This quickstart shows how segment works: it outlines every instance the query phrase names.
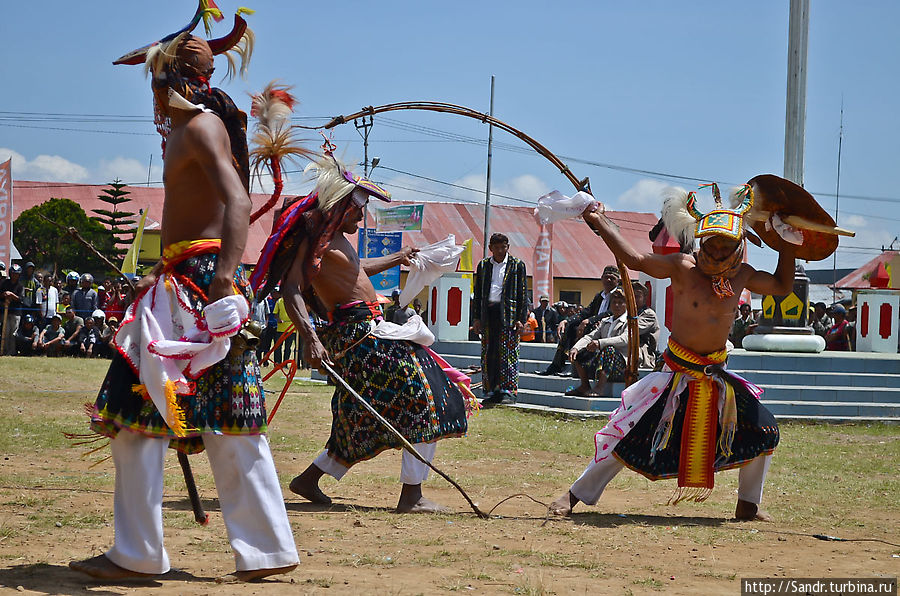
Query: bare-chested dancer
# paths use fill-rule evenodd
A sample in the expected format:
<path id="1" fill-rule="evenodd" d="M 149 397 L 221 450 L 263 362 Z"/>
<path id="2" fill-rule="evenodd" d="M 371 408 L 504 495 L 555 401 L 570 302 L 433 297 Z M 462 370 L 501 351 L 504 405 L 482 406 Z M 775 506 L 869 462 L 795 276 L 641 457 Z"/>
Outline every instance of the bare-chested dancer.
<path id="1" fill-rule="evenodd" d="M 288 313 L 303 339 L 305 360 L 315 369 L 327 361 L 368 402 L 376 408 L 430 462 L 439 439 L 463 435 L 467 429 L 466 402 L 460 387 L 449 379 L 427 349 L 411 340 L 397 339 L 397 325 L 392 332 L 383 333 L 381 304 L 368 277 L 398 264 L 407 264 L 416 250 L 408 247 L 388 256 L 361 260 L 345 235 L 356 234 L 368 196 L 389 201 L 389 194 L 369 181 L 354 177 L 328 151 L 319 164 L 319 179 L 316 192 L 287 208 L 266 248 L 251 283 L 257 287 L 269 261 L 272 265 L 262 295 L 282 277 L 281 287 Z M 328 505 L 332 501 L 317 485 L 324 473 L 339 479 L 356 463 L 371 458 L 386 449 L 403 447 L 399 439 L 366 411 L 339 383 L 332 400 L 333 427 L 324 452 L 290 483 L 290 490 L 314 503 Z M 422 496 L 421 483 L 427 478 L 429 468 L 404 450 L 401 471 L 402 488 L 396 510 L 405 513 L 444 512 L 444 508 Z M 404 338 L 424 324 L 417 315 L 404 325 Z M 321 320 L 329 322 L 316 333 L 307 310 L 308 305 Z"/>
<path id="2" fill-rule="evenodd" d="M 92 430 L 108 437 L 116 470 L 114 546 L 104 554 L 70 564 L 71 568 L 102 580 L 141 579 L 169 572 L 169 559 L 163 544 L 163 465 L 168 446 L 193 454 L 206 448 L 217 487 L 220 506 L 235 559 L 237 581 L 251 581 L 295 569 L 298 556 L 267 438 L 263 388 L 253 350 L 234 346 L 229 350 L 225 339 L 240 330 L 249 307 L 248 294 L 241 270 L 251 205 L 247 190 L 248 171 L 244 116 L 221 90 L 208 88 L 214 57 L 206 41 L 185 32 L 164 46 L 160 61 L 151 62 L 158 120 L 165 136 L 165 199 L 162 224 L 163 259 L 138 285 L 136 304 L 130 308 L 116 337 L 117 354 L 100 391 L 92 415 Z M 207 345 L 203 371 L 181 371 L 143 347 L 151 340 L 169 340 L 187 350 Z M 196 316 L 177 317 L 183 308 Z M 188 347 L 185 337 L 197 342 Z"/>
<path id="3" fill-rule="evenodd" d="M 568 515 L 579 501 L 594 505 L 611 479 L 626 465 L 652 480 L 678 477 L 678 487 L 672 501 L 705 499 L 712 492 L 714 471 L 741 466 L 735 518 L 771 520 L 770 516 L 759 508 L 766 471 L 780 435 L 773 415 L 758 402 L 761 389 L 724 370 L 725 346 L 743 288 L 762 294 L 781 295 L 791 291 L 794 271 L 794 249 L 786 242 L 774 274 L 758 271 L 742 261 L 743 241 L 742 217 L 753 198 L 748 186 L 737 196 L 744 201 L 736 210 L 719 208 L 705 215 L 693 209 L 693 194 L 673 188 L 663 213 L 669 232 L 690 246 L 696 233 L 701 247 L 694 254 L 640 254 L 627 242 L 604 214 L 603 206 L 585 211 L 582 217 L 626 266 L 659 279 L 670 278 L 674 295 L 672 329 L 663 372 L 651 374 L 623 391 L 621 407 L 611 414 L 609 424 L 595 435 L 595 453 L 589 465 L 568 491 L 552 503 L 549 510 L 556 515 Z M 666 210 L 678 210 L 681 217 L 667 218 Z M 680 222 L 681 230 L 672 230 Z"/>

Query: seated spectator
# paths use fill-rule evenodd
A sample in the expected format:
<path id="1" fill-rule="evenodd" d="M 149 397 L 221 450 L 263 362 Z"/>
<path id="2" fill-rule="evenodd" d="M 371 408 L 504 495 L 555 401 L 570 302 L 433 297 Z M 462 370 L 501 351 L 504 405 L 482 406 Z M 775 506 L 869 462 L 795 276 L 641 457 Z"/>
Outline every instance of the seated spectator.
<path id="1" fill-rule="evenodd" d="M 93 312 L 92 317 L 94 320 L 94 327 L 96 330 L 100 341 L 97 344 L 94 351 L 96 357 L 111 358 L 112 354 L 107 351 L 107 345 L 103 338 L 108 331 L 106 321 L 106 316 L 103 310 L 98 309 Z"/>
<path id="2" fill-rule="evenodd" d="M 620 287 L 612 291 L 610 303 L 611 316 L 601 321 L 599 327 L 579 340 L 570 352 L 570 357 L 581 382 L 579 386 L 569 391 L 566 395 L 585 396 L 600 395 L 605 388 L 607 382 L 623 382 L 628 353 L 628 339 L 626 301 L 624 292 Z M 656 364 L 658 340 L 660 328 L 656 313 L 646 305 L 647 289 L 639 283 L 632 283 L 637 313 L 639 339 L 638 364 L 641 368 L 654 368 Z M 591 388 L 590 382 L 591 377 L 596 377 L 595 387 Z"/>
<path id="3" fill-rule="evenodd" d="M 80 317 L 76 316 L 72 306 L 67 306 L 65 310 L 66 321 L 63 326 L 64 332 L 61 349 L 63 354 L 73 356 L 80 352 L 79 336 L 84 324 L 84 320 Z"/>
<path id="4" fill-rule="evenodd" d="M 638 367 L 654 370 L 660 357 L 658 349 L 660 327 L 657 315 L 654 310 L 647 306 L 648 290 L 646 286 L 637 282 L 632 283 L 635 300 L 639 336 Z"/>
<path id="5" fill-rule="evenodd" d="M 857 329 L 857 307 L 854 305 L 846 309 L 847 310 L 848 336 L 850 345 L 849 350 L 852 351 L 856 351 Z"/>
<path id="6" fill-rule="evenodd" d="M 15 344 L 16 354 L 22 356 L 31 356 L 35 354 L 39 337 L 39 331 L 34 322 L 34 316 L 31 314 L 27 314 L 22 317 L 22 322 L 19 328 L 15 333 Z"/>
<path id="7" fill-rule="evenodd" d="M 87 317 L 84 321 L 84 325 L 81 330 L 78 337 L 78 347 L 80 355 L 89 358 L 97 356 L 97 347 L 100 342 L 100 334 L 96 327 L 94 317 Z"/>
<path id="8" fill-rule="evenodd" d="M 749 304 L 745 302 L 740 304 L 738 315 L 733 324 L 730 336 L 730 340 L 735 347 L 742 348 L 742 341 L 745 336 L 753 333 L 753 329 L 756 327 L 756 323 L 751 314 L 751 308 Z"/>
<path id="9" fill-rule="evenodd" d="M 114 344 L 114 340 L 115 334 L 118 330 L 118 319 L 115 317 L 110 317 L 107 321 L 104 329 L 101 333 L 102 352 L 104 357 L 108 358 L 112 358 L 117 351 Z"/>
<path id="10" fill-rule="evenodd" d="M 840 304 L 835 304 L 831 309 L 830 313 L 834 322 L 825 335 L 826 346 L 826 350 L 833 351 L 850 351 L 850 346 L 849 329 L 850 325 L 846 318 L 846 309 Z"/>
<path id="11" fill-rule="evenodd" d="M 415 298 L 412 303 L 412 306 L 415 312 L 421 316 L 422 316 L 425 311 L 425 309 L 421 302 L 418 298 Z"/>
<path id="12" fill-rule="evenodd" d="M 814 304 L 814 310 L 813 315 L 810 319 L 810 324 L 816 334 L 824 338 L 827 332 L 833 324 L 832 319 L 828 316 L 826 306 L 824 302 L 818 302 Z"/>
<path id="13" fill-rule="evenodd" d="M 39 351 L 45 355 L 51 357 L 59 356 L 62 352 L 62 343 L 65 336 L 65 332 L 61 325 L 61 317 L 56 313 L 51 316 L 50 324 L 40 333 L 37 346 Z"/>
<path id="14" fill-rule="evenodd" d="M 624 375 L 628 350 L 628 340 L 626 302 L 624 292 L 618 288 L 613 290 L 610 302 L 610 316 L 600 322 L 599 327 L 592 332 L 580 338 L 570 350 L 568 355 L 581 382 L 579 386 L 567 391 L 565 395 L 586 397 L 598 395 L 607 380 L 618 381 L 624 380 Z M 599 380 L 592 390 L 590 380 L 596 373 Z M 603 375 L 602 384 L 599 376 L 601 369 Z"/>
<path id="15" fill-rule="evenodd" d="M 545 371 L 535 371 L 541 375 L 557 375 L 561 373 L 566 365 L 566 357 L 576 342 L 602 319 L 608 316 L 611 293 L 618 286 L 620 281 L 618 268 L 613 265 L 605 267 L 601 280 L 604 287 L 603 291 L 597 293 L 588 307 L 561 321 L 558 326 L 557 331 L 559 339 L 556 353 L 553 360 Z"/>

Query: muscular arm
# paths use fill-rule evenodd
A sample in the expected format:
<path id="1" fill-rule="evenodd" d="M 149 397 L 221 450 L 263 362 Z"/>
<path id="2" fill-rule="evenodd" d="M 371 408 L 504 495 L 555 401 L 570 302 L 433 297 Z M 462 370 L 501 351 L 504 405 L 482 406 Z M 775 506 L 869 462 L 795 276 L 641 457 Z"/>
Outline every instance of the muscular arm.
<path id="1" fill-rule="evenodd" d="M 361 265 L 366 275 L 371 276 L 398 265 L 409 265 L 411 256 L 419 251 L 412 247 L 404 247 L 399 251 L 386 256 L 361 259 Z"/>
<path id="2" fill-rule="evenodd" d="M 314 329 L 310 322 L 307 308 L 301 292 L 306 283 L 303 273 L 303 264 L 308 245 L 307 240 L 303 240 L 299 248 L 293 262 L 281 285 L 285 309 L 291 321 L 301 336 L 304 350 L 304 358 L 312 368 L 319 368 L 321 361 L 331 362 Z"/>
<path id="3" fill-rule="evenodd" d="M 624 238 L 610 219 L 603 214 L 596 212 L 583 212 L 583 219 L 603 240 L 616 257 L 630 269 L 644 272 L 653 277 L 658 279 L 671 278 L 677 274 L 684 255 L 657 255 L 650 253 L 640 253 Z"/>
<path id="4" fill-rule="evenodd" d="M 779 296 L 789 293 L 793 287 L 795 264 L 795 254 L 793 245 L 785 243 L 785 247 L 781 250 L 774 275 L 763 271 L 754 271 L 749 277 L 745 287 L 751 291 L 759 294 Z"/>
<path id="5" fill-rule="evenodd" d="M 236 269 L 240 265 L 247 239 L 251 201 L 233 164 L 228 134 L 221 120 L 214 115 L 202 113 L 195 116 L 186 124 L 185 141 L 217 196 L 225 206 L 221 234 L 222 241 L 214 277 L 209 289 L 209 302 L 233 294 L 233 280 Z"/>

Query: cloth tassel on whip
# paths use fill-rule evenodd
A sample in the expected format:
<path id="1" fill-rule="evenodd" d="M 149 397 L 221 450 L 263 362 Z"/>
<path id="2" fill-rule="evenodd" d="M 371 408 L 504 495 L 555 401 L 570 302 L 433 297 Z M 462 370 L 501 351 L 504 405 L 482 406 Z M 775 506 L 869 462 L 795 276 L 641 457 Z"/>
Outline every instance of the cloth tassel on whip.
<path id="1" fill-rule="evenodd" d="M 369 403 L 344 380 L 328 363 L 323 361 L 322 365 L 334 379 L 338 382 L 371 414 L 394 434 L 401 442 L 406 450 L 412 454 L 418 460 L 426 465 L 436 473 L 453 485 L 463 496 L 477 516 L 483 519 L 489 519 L 489 515 L 482 512 L 466 493 L 454 480 L 437 468 L 423 457 L 408 440 L 404 437 Z"/>
<path id="2" fill-rule="evenodd" d="M 192 507 L 195 519 L 200 525 L 207 525 L 209 517 L 203 508 L 190 466 L 187 455 L 178 451 L 178 459 L 182 469 L 188 494 Z M 41 218 L 69 234 L 90 250 L 108 266 L 117 272 L 128 283 L 133 291 L 136 286 L 120 269 L 101 253 L 73 227 L 66 227 L 46 217 L 42 214 L 38 214 Z"/>

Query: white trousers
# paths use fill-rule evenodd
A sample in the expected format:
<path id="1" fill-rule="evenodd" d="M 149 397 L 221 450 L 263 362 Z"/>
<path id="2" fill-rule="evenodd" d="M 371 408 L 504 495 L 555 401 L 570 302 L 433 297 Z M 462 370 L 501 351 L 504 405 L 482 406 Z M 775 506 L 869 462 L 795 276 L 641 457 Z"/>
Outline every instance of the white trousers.
<path id="1" fill-rule="evenodd" d="M 215 480 L 221 510 L 238 571 L 274 568 L 297 564 L 299 559 L 266 435 L 244 435 L 228 436 L 204 434 L 203 439 Z M 169 440 L 121 430 L 110 443 L 116 471 L 114 506 L 115 543 L 105 555 L 114 563 L 129 570 L 152 574 L 166 573 L 169 569 L 169 559 L 163 544 L 162 500 L 164 462 Z"/>
<path id="2" fill-rule="evenodd" d="M 428 466 L 417 459 L 405 449 L 403 449 L 401 465 L 401 474 L 400 479 L 402 484 L 417 485 L 427 480 L 430 470 Z M 325 450 L 313 461 L 314 465 L 327 474 L 339 481 L 350 469 L 336 460 Z M 418 443 L 413 445 L 417 452 L 429 462 L 433 461 L 436 450 L 437 442 L 430 443 Z"/>
<path id="3" fill-rule="evenodd" d="M 611 455 L 597 463 L 592 457 L 590 463 L 581 475 L 573 484 L 570 489 L 571 494 L 580 501 L 589 505 L 595 505 L 606 486 L 625 466 L 617 459 Z M 761 502 L 765 479 L 772 457 L 771 455 L 760 455 L 739 469 L 738 499 L 759 505 Z"/>

